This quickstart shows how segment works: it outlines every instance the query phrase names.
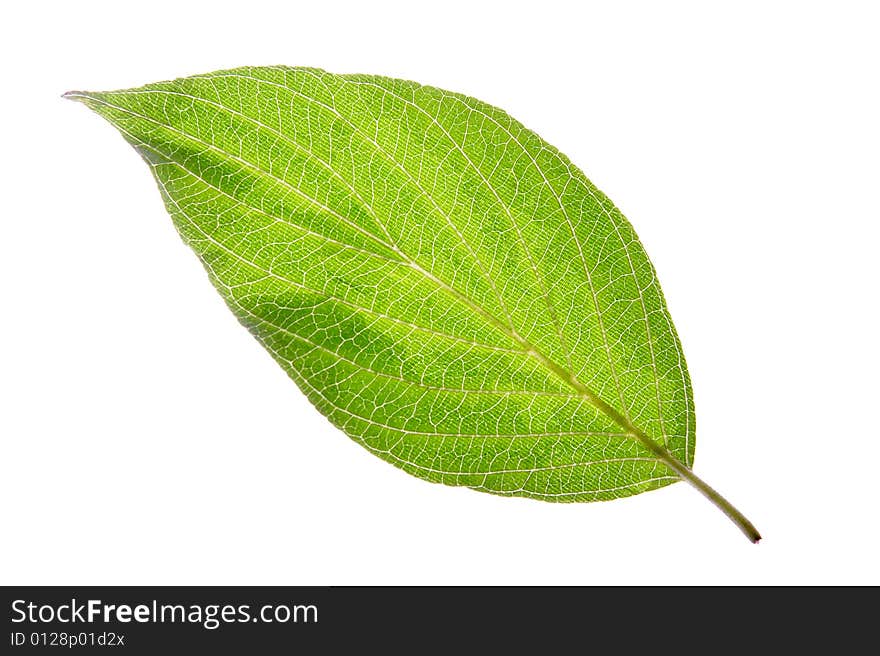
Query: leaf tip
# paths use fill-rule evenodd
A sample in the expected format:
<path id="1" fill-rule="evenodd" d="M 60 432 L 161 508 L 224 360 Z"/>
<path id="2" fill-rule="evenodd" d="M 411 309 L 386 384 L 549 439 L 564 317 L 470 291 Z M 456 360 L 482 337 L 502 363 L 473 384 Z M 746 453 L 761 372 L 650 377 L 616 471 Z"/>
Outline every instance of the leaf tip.
<path id="1" fill-rule="evenodd" d="M 98 93 L 78 90 L 72 90 L 66 92 L 61 95 L 61 98 L 86 104 L 88 104 L 92 101 L 96 101 L 101 100 L 102 94 Z"/>
<path id="2" fill-rule="evenodd" d="M 88 94 L 82 91 L 72 90 L 73 91 L 68 91 L 62 94 L 60 98 L 76 101 L 80 101 L 86 98 Z"/>

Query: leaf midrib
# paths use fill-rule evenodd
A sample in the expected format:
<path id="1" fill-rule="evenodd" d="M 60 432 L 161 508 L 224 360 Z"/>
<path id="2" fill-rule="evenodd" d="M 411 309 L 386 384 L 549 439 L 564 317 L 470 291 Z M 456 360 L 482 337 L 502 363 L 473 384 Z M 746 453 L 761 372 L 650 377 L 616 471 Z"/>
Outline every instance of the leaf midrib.
<path id="1" fill-rule="evenodd" d="M 636 441 L 649 449 L 658 460 L 668 465 L 670 458 L 675 459 L 668 451 L 639 429 L 625 416 L 578 379 L 574 373 L 559 365 L 527 340 L 512 326 L 508 326 L 476 302 L 424 268 L 392 242 L 386 242 L 346 219 L 330 208 L 313 199 L 285 181 L 257 166 L 195 136 L 142 114 L 87 93 L 78 93 L 70 97 L 81 97 L 158 125 L 235 161 L 244 166 L 272 179 L 318 207 L 325 210 L 392 251 L 406 258 L 402 264 L 409 266 L 485 319 L 490 325 L 515 342 L 524 354 L 537 360 L 544 368 L 575 390 L 577 394 L 596 408 L 624 430 L 621 436 Z M 272 272 L 244 258 L 204 233 L 215 245 L 258 270 L 283 282 L 304 288 L 308 288 Z M 135 137 L 117 125 L 118 129 L 170 163 L 180 166 L 190 174 L 189 170 L 154 147 Z M 367 309 L 336 297 L 332 297 L 359 310 Z M 309 290 L 325 296 L 330 295 L 316 290 Z M 167 198 L 171 198 L 169 193 L 163 192 Z M 290 224 L 299 228 L 299 224 Z"/>

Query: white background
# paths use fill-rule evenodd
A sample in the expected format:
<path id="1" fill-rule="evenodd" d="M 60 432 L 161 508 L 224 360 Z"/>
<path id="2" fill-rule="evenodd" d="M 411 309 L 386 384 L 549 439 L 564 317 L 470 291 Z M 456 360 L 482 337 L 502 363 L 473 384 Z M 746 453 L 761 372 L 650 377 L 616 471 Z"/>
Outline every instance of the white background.
<path id="1" fill-rule="evenodd" d="M 243 0 L 233 3 L 6 3 L 0 11 L 2 63 L 2 211 L 0 295 L 0 582 L 7 584 L 359 584 L 368 583 L 733 584 L 880 583 L 878 379 L 878 248 L 880 244 L 880 19 L 873 3 L 626 3 L 401 3 L 265 3 Z M 503 107 L 570 156 L 632 221 L 656 266 L 693 375 L 699 431 L 695 470 L 746 512 L 766 536 L 751 546 L 717 510 L 685 484 L 611 503 L 561 506 L 422 483 L 372 456 L 326 422 L 225 308 L 196 259 L 177 236 L 144 164 L 112 128 L 81 105 L 61 100 L 63 91 L 115 89 L 228 67 L 280 63 L 401 77 L 464 92 Z"/>

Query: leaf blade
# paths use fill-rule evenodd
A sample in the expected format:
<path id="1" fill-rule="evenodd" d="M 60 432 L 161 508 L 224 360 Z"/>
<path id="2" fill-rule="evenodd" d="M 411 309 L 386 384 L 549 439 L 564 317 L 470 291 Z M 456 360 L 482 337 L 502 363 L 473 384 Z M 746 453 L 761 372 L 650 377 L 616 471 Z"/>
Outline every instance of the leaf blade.
<path id="1" fill-rule="evenodd" d="M 689 465 L 693 449 L 690 387 L 680 350 L 651 266 L 627 222 L 565 158 L 501 111 L 465 97 L 411 83 L 366 76 L 339 76 L 303 69 L 240 69 L 111 94 L 91 94 L 88 101 L 133 141 L 153 169 L 179 230 L 201 258 L 228 304 L 329 418 L 375 453 L 424 478 L 509 494 L 570 501 L 614 498 L 675 482 L 679 478 L 625 431 L 530 355 L 533 347 L 577 376 L 589 371 L 600 396 L 669 439 L 672 453 Z M 667 339 L 663 351 L 677 354 L 681 381 L 662 379 L 653 350 L 652 326 Z M 663 410 L 671 406 L 680 428 L 670 432 L 663 424 Z M 288 114 L 308 123 L 307 135 L 285 126 Z M 593 316 L 580 304 L 578 291 L 597 308 Z M 641 332 L 632 328 L 639 304 L 643 315 Z M 555 203 L 559 210 L 538 217 L 538 211 Z M 624 311 L 614 311 L 622 296 L 628 303 Z M 283 224 L 295 215 L 294 228 Z"/>

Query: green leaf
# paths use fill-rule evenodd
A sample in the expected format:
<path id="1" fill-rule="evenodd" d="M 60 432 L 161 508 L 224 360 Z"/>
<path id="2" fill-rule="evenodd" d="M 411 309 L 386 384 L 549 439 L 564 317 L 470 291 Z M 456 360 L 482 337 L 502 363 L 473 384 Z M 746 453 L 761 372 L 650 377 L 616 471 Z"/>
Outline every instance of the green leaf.
<path id="1" fill-rule="evenodd" d="M 328 419 L 369 451 L 419 478 L 499 494 L 565 502 L 607 500 L 656 489 L 683 479 L 695 485 L 756 541 L 757 530 L 690 471 L 695 443 L 693 400 L 684 357 L 652 265 L 628 221 L 570 160 L 504 112 L 470 97 L 406 81 L 366 75 L 335 75 L 316 69 L 264 67 L 229 70 L 115 92 L 65 94 L 81 101 L 113 124 L 148 163 L 180 235 L 195 251 L 229 307 Z"/>

